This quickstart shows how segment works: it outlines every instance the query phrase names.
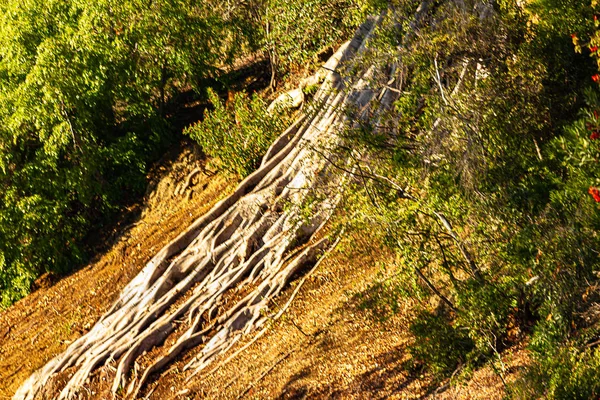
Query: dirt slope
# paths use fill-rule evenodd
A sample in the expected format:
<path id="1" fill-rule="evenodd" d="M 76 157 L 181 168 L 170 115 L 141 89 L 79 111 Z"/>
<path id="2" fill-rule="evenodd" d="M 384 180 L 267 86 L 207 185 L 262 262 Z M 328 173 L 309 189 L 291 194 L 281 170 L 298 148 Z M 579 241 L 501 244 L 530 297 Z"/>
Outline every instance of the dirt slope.
<path id="1" fill-rule="evenodd" d="M 93 263 L 58 282 L 53 286 L 38 290 L 0 314 L 0 398 L 9 398 L 24 379 L 58 353 L 64 350 L 67 345 L 91 328 L 96 319 L 106 311 L 116 298 L 121 288 L 131 280 L 155 253 L 215 203 L 231 191 L 237 182 L 232 178 L 227 179 L 221 176 L 209 176 L 203 173 L 196 174 L 190 187 L 182 195 L 172 196 L 176 188 L 182 185 L 191 171 L 202 164 L 197 153 L 189 146 L 165 160 L 153 173 L 145 204 L 139 218 L 133 225 L 121 230 L 113 246 Z"/>
<path id="2" fill-rule="evenodd" d="M 193 351 L 156 379 L 147 389 L 146 394 L 153 399 L 205 398 L 214 399 L 392 399 L 501 399 L 504 395 L 504 383 L 491 368 L 487 367 L 475 372 L 470 380 L 457 385 L 434 382 L 428 375 L 409 367 L 410 356 L 407 348 L 413 340 L 407 328 L 411 318 L 411 303 L 407 302 L 403 310 L 384 323 L 375 321 L 371 313 L 360 308 L 357 295 L 369 296 L 373 283 L 395 271 L 382 269 L 383 262 L 392 256 L 373 247 L 372 238 L 356 234 L 344 239 L 305 283 L 285 317 L 275 323 L 268 333 L 227 364 L 215 371 L 209 369 L 185 382 L 190 372 L 181 373 L 183 365 L 193 357 Z M 511 381 L 528 362 L 526 352 L 521 349 L 513 349 L 504 355 L 506 381 Z M 296 286 L 292 286 L 281 296 L 284 302 Z M 243 343 L 230 351 L 231 353 L 242 347 Z"/>
<path id="3" fill-rule="evenodd" d="M 185 382 L 191 371 L 182 372 L 182 368 L 195 354 L 192 349 L 160 375 L 153 377 L 144 394 L 150 399 L 208 398 L 217 399 L 254 398 L 288 399 L 319 398 L 357 398 L 364 399 L 391 398 L 500 399 L 504 393 L 502 380 L 488 367 L 476 372 L 470 381 L 457 386 L 441 386 L 433 383 L 429 376 L 406 368 L 409 355 L 407 348 L 412 339 L 406 329 L 411 317 L 409 302 L 405 310 L 384 323 L 377 322 L 357 305 L 356 294 L 368 294 L 373 282 L 392 272 L 380 267 L 391 256 L 374 247 L 371 240 L 358 234 L 345 238 L 306 281 L 286 314 L 269 329 L 267 333 L 230 362 L 213 372 L 209 369 Z M 115 300 L 120 290 L 158 250 L 232 189 L 237 183 L 217 175 L 196 174 L 189 188 L 181 195 L 174 196 L 177 187 L 181 188 L 190 172 L 202 163 L 189 146 L 163 163 L 155 172 L 140 219 L 116 240 L 115 244 L 94 263 L 47 288 L 42 288 L 0 314 L 0 399 L 9 398 L 25 378 L 89 329 L 93 323 Z M 505 354 L 506 379 L 511 380 L 527 362 L 526 351 L 515 349 Z M 86 397 L 100 399 L 108 397 L 101 370 L 92 378 L 95 382 Z M 285 302 L 300 281 L 296 280 L 276 302 Z M 245 344 L 241 343 L 229 351 L 228 356 Z"/>

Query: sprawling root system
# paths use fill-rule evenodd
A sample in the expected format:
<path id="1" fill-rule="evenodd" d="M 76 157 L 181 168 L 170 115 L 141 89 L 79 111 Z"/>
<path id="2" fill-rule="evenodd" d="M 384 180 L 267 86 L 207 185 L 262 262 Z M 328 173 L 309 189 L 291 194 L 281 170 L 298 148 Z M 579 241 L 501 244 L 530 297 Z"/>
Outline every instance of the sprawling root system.
<path id="1" fill-rule="evenodd" d="M 198 354 L 185 366 L 191 373 L 203 369 L 245 335 L 264 325 L 275 314 L 269 310 L 269 302 L 281 292 L 296 273 L 313 264 L 332 245 L 327 235 L 317 240 L 314 236 L 327 222 L 339 201 L 343 184 L 349 173 L 344 158 L 331 153 L 339 139 L 339 132 L 355 122 L 356 117 L 371 111 L 366 110 L 372 102 L 390 104 L 394 96 L 389 90 L 375 91 L 375 67 L 356 63 L 369 50 L 366 44 L 380 21 L 380 17 L 369 19 L 357 32 L 354 38 L 342 46 L 319 72 L 324 80 L 311 106 L 271 146 L 258 170 L 244 180 L 233 194 L 219 203 L 158 253 L 124 289 L 118 300 L 93 328 L 30 377 L 16 393 L 15 399 L 32 399 L 38 396 L 54 375 L 69 369 L 69 379 L 61 389 L 58 399 L 75 398 L 94 370 L 103 365 L 116 366 L 112 391 L 131 398 L 136 396 L 150 375 L 160 370 L 187 349 L 198 347 Z M 159 346 L 165 346 L 146 367 L 142 370 L 136 361 L 142 355 Z M 360 66 L 363 71 L 358 77 L 346 78 L 341 70 Z M 354 117 L 349 117 L 348 109 L 355 109 Z"/>

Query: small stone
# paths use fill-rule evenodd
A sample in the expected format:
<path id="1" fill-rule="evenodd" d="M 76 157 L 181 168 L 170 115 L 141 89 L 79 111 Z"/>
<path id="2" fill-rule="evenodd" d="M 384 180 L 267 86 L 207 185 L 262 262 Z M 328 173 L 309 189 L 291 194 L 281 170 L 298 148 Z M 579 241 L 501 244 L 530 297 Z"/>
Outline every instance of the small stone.
<path id="1" fill-rule="evenodd" d="M 278 107 L 285 109 L 288 108 L 294 109 L 300 107 L 304 101 L 304 92 L 300 89 L 295 89 L 282 94 L 270 104 L 267 110 L 271 112 Z"/>

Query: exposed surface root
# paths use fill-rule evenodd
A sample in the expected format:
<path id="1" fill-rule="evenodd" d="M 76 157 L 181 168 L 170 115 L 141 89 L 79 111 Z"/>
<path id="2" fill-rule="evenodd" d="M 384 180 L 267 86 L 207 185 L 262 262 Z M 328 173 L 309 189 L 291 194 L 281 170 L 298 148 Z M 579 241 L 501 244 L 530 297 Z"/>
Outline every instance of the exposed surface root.
<path id="1" fill-rule="evenodd" d="M 268 302 L 278 295 L 297 272 L 307 265 L 314 265 L 331 244 L 328 237 L 314 242 L 313 237 L 326 223 L 337 205 L 345 176 L 313 149 L 318 148 L 334 148 L 338 138 L 337 133 L 353 121 L 348 121 L 346 109 L 366 110 L 368 104 L 375 99 L 388 103 L 393 99 L 386 89 L 377 94 L 371 87 L 375 74 L 375 67 L 367 68 L 360 78 L 354 81 L 342 78 L 338 72 L 341 65 L 349 64 L 367 51 L 366 43 L 373 34 L 381 17 L 369 19 L 357 32 L 354 38 L 343 46 L 324 66 L 328 73 L 323 84 L 315 96 L 315 108 L 299 119 L 269 149 L 260 168 L 244 180 L 233 194 L 219 203 L 158 253 L 124 289 L 116 302 L 92 329 L 29 378 L 16 393 L 15 399 L 34 399 L 54 374 L 70 369 L 75 370 L 60 392 L 59 399 L 74 398 L 84 387 L 92 372 L 100 366 L 117 363 L 112 392 L 135 397 L 152 374 L 162 369 L 185 350 L 204 344 L 197 356 L 185 366 L 187 370 L 200 371 L 229 349 L 244 335 L 262 326 L 273 316 L 268 313 Z M 181 320 L 187 321 L 187 328 L 169 349 L 163 352 L 145 369 L 138 373 L 136 360 L 143 354 L 163 344 L 175 330 Z M 236 291 L 245 294 L 236 301 L 225 302 L 226 295 Z M 335 160 L 340 165 L 346 160 Z"/>

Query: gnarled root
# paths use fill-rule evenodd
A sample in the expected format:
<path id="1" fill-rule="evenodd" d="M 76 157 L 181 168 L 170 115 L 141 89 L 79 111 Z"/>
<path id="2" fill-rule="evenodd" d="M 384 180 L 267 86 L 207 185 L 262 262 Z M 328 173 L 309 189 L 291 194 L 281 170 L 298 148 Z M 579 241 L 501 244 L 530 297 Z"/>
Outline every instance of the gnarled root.
<path id="1" fill-rule="evenodd" d="M 315 107 L 306 115 L 300 117 L 269 149 L 259 169 L 245 179 L 233 194 L 222 201 L 159 252 L 123 290 L 118 300 L 89 332 L 70 345 L 68 349 L 31 376 L 16 393 L 15 399 L 34 399 L 53 374 L 75 366 L 75 372 L 60 393 L 59 399 L 69 399 L 75 396 L 98 366 L 118 361 L 112 389 L 115 393 L 124 387 L 128 396 L 136 396 L 150 376 L 163 368 L 185 350 L 204 344 L 199 353 L 185 368 L 200 371 L 226 351 L 245 334 L 264 325 L 272 315 L 267 315 L 269 301 L 278 295 L 302 266 L 316 263 L 319 256 L 330 245 L 328 237 L 314 242 L 313 237 L 326 223 L 337 205 L 345 176 L 312 149 L 319 147 L 333 148 L 338 139 L 336 133 L 350 122 L 344 112 L 349 106 L 363 111 L 374 98 L 391 103 L 390 92 L 377 93 L 369 86 L 373 80 L 374 68 L 368 68 L 359 80 L 343 79 L 337 71 L 341 63 L 348 63 L 366 50 L 365 44 L 382 17 L 369 19 L 357 32 L 354 38 L 343 46 L 325 65 L 328 75 L 315 97 Z M 140 375 L 130 376 L 132 370 L 136 371 L 136 359 L 145 352 L 164 343 L 182 319 L 187 321 L 187 328 L 169 349 L 156 359 Z M 223 300 L 234 291 L 245 294 L 240 300 L 227 303 Z"/>

